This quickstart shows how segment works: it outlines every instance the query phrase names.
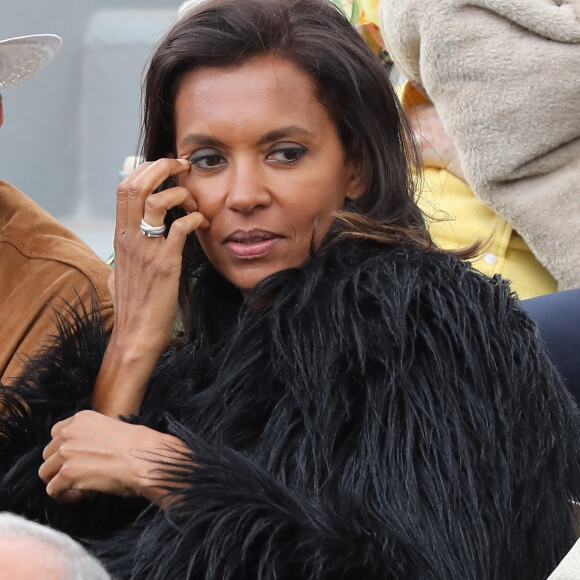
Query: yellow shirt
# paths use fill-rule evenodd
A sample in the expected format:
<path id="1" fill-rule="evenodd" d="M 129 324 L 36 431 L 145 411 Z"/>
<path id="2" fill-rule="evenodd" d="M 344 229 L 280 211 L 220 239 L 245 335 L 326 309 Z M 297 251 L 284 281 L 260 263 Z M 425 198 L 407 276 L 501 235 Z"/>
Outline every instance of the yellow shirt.
<path id="1" fill-rule="evenodd" d="M 479 241 L 492 240 L 483 253 L 471 261 L 476 269 L 490 276 L 498 274 L 511 281 L 511 286 L 521 300 L 557 291 L 557 284 L 555 280 L 545 268 L 535 257 L 525 242 L 509 223 L 484 204 L 472 191 L 465 182 L 444 169 L 424 168 L 418 201 L 419 206 L 426 216 L 430 232 L 435 243 L 444 249 L 458 249 Z"/>
<path id="2" fill-rule="evenodd" d="M 510 281 L 512 289 L 517 293 L 520 299 L 531 298 L 557 291 L 557 282 L 546 269 L 536 258 L 524 240 L 507 221 L 497 214 L 475 195 L 467 183 L 445 169 L 426 167 L 423 171 L 419 189 L 418 205 L 427 217 L 429 229 L 434 242 L 440 247 L 446 249 L 457 249 L 468 246 L 477 241 L 490 242 L 483 254 L 471 260 L 475 268 L 481 272 L 490 276 L 497 274 Z M 409 82 L 397 90 L 404 109 L 408 112 L 413 106 L 429 102 L 428 98 Z"/>

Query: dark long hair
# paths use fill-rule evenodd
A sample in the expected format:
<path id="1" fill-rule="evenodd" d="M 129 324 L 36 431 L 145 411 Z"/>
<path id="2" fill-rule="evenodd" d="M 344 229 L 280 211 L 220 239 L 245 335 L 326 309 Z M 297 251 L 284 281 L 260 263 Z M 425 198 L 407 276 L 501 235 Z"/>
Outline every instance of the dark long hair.
<path id="1" fill-rule="evenodd" d="M 146 77 L 144 99 L 143 156 L 148 161 L 175 154 L 175 98 L 183 74 L 200 67 L 239 65 L 256 56 L 274 55 L 291 61 L 316 81 L 319 99 L 336 125 L 347 156 L 354 164 L 366 187 L 366 192 L 355 201 L 348 200 L 343 210 L 338 213 L 319 250 L 345 237 L 365 238 L 388 244 L 412 244 L 426 249 L 432 245 L 423 217 L 414 200 L 414 192 L 409 160 L 414 150 L 399 104 L 389 81 L 389 71 L 373 53 L 356 30 L 329 0 L 207 0 L 188 11 L 159 44 L 152 58 Z M 185 245 L 181 303 L 187 302 L 192 275 L 208 262 L 194 234 Z M 181 214 L 178 208 L 167 215 L 168 226 Z M 170 180 L 164 187 L 173 185 Z"/>

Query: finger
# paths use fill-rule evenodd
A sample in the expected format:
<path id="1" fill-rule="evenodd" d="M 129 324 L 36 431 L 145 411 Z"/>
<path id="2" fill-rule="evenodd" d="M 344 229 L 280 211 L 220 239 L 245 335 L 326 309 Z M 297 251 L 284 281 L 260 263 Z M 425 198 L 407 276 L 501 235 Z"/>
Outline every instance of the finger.
<path id="1" fill-rule="evenodd" d="M 43 451 L 42 456 L 45 461 L 57 451 L 60 446 L 61 442 L 61 438 L 58 436 L 52 439 L 49 444 L 47 444 Z"/>
<path id="2" fill-rule="evenodd" d="M 46 487 L 46 491 L 48 495 L 57 501 L 64 503 L 79 503 L 83 498 L 84 494 L 83 490 L 75 489 L 69 486 L 71 485 L 64 482 L 62 477 L 58 475 L 50 480 Z"/>
<path id="3" fill-rule="evenodd" d="M 97 494 L 97 492 L 90 490 L 86 490 L 68 489 L 61 492 L 56 496 L 52 495 L 48 491 L 48 486 L 47 489 L 47 493 L 57 501 L 62 503 L 71 504 L 75 504 L 81 501 L 90 499 L 94 498 Z"/>
<path id="4" fill-rule="evenodd" d="M 61 458 L 55 453 L 51 453 L 46 459 L 40 467 L 38 471 L 38 475 L 45 483 L 49 483 L 59 472 L 62 466 Z"/>
<path id="5" fill-rule="evenodd" d="M 58 422 L 54 424 L 51 430 L 51 436 L 53 439 L 57 437 L 67 425 L 68 425 L 73 421 L 74 417 L 74 416 L 68 418 Z"/>
<path id="6" fill-rule="evenodd" d="M 122 233 L 126 230 L 128 222 L 128 210 L 127 206 L 130 184 L 152 164 L 152 162 L 145 162 L 140 165 L 128 176 L 120 183 L 117 189 L 116 223 L 115 234 Z"/>
<path id="7" fill-rule="evenodd" d="M 187 236 L 199 229 L 206 229 L 210 227 L 210 223 L 205 216 L 198 212 L 194 212 L 178 219 L 172 224 L 167 237 L 167 251 L 172 255 L 181 255 Z"/>
<path id="8" fill-rule="evenodd" d="M 47 486 L 47 493 L 56 500 L 62 503 L 69 504 L 76 504 L 85 499 L 85 493 L 80 490 L 69 489 L 62 492 L 55 496 L 49 492 Z"/>
<path id="9" fill-rule="evenodd" d="M 51 461 L 52 458 L 44 463 L 49 464 L 46 469 L 46 473 L 42 473 L 45 477 L 40 477 L 47 483 L 46 490 L 48 495 L 56 499 L 62 496 L 66 492 L 70 490 L 80 491 L 79 486 L 74 484 L 75 478 L 71 476 L 71 469 L 61 464 L 54 474 L 55 466 Z"/>
<path id="10" fill-rule="evenodd" d="M 143 219 L 151 226 L 159 226 L 163 225 L 167 211 L 175 207 L 180 206 L 189 213 L 196 211 L 198 208 L 197 204 L 189 190 L 183 187 L 174 187 L 149 196 L 145 202 Z"/>
<path id="11" fill-rule="evenodd" d="M 187 171 L 191 166 L 188 160 L 178 159 L 163 158 L 156 161 L 149 165 L 142 173 L 138 174 L 128 186 L 127 209 L 127 226 L 129 229 L 133 226 L 137 231 L 141 219 L 143 218 L 145 200 L 160 186 L 170 177 Z"/>

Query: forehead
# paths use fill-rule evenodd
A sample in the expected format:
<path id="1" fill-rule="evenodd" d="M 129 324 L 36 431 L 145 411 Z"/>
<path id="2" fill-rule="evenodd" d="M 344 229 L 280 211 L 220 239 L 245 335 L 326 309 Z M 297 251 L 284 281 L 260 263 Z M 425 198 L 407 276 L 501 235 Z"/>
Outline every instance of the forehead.
<path id="1" fill-rule="evenodd" d="M 176 127 L 178 139 L 181 131 L 188 130 L 185 125 L 222 124 L 248 127 L 250 123 L 307 124 L 311 130 L 322 130 L 329 122 L 333 125 L 325 108 L 319 101 L 316 82 L 292 62 L 278 57 L 265 56 L 254 58 L 236 67 L 208 67 L 194 70 L 183 76 L 178 88 L 175 106 Z"/>

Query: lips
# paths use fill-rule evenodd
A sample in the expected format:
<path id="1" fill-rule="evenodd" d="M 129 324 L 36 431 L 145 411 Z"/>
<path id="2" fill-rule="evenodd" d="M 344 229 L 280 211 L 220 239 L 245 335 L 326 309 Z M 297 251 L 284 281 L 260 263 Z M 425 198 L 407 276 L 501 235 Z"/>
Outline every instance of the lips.
<path id="1" fill-rule="evenodd" d="M 255 229 L 250 231 L 245 231 L 239 230 L 233 233 L 226 239 L 225 243 L 232 253 L 237 257 L 241 259 L 255 259 L 264 257 L 274 249 L 283 238 L 276 234 L 263 230 Z"/>

